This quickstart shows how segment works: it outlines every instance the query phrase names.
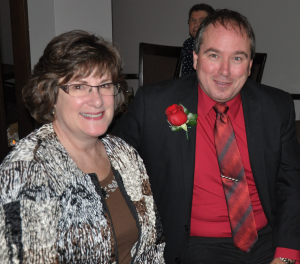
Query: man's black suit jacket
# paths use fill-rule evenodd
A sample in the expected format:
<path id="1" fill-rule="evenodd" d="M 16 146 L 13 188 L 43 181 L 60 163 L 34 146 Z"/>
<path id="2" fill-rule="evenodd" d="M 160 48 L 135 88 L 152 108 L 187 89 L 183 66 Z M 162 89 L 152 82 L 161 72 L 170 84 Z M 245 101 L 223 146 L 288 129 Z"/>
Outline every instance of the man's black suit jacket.
<path id="1" fill-rule="evenodd" d="M 153 193 L 162 221 L 166 242 L 165 257 L 167 263 L 180 263 L 184 256 L 189 237 L 195 161 L 196 126 L 190 127 L 188 141 L 184 130 L 173 132 L 170 128 L 164 111 L 169 105 L 182 103 L 191 113 L 197 113 L 198 93 L 196 74 L 190 74 L 181 78 L 162 82 L 158 84 L 139 88 L 135 98 L 127 113 L 122 116 L 113 126 L 112 133 L 122 138 L 136 148 L 143 159 L 149 176 Z M 274 247 L 282 247 L 300 250 L 300 147 L 296 138 L 294 105 L 291 96 L 281 90 L 255 83 L 248 79 L 241 91 L 250 162 L 258 193 L 266 216 L 273 230 Z"/>

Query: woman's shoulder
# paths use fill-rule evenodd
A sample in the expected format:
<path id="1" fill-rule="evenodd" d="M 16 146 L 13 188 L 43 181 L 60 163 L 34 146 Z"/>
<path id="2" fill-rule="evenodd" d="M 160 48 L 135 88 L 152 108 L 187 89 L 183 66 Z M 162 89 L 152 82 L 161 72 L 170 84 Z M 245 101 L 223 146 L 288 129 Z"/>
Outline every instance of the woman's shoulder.
<path id="1" fill-rule="evenodd" d="M 42 170 L 38 167 L 39 165 L 35 159 L 35 152 L 39 144 L 40 138 L 39 133 L 42 133 L 39 129 L 32 132 L 28 135 L 22 139 L 16 144 L 11 152 L 6 156 L 4 160 L 0 166 L 0 176 L 1 180 L 0 187 L 0 191 L 1 203 L 5 203 L 18 200 L 19 196 L 21 190 L 25 191 L 24 186 L 27 185 L 29 178 L 32 189 L 33 178 L 36 174 L 40 174 Z"/>
<path id="2" fill-rule="evenodd" d="M 52 126 L 53 125 L 47 124 L 38 129 L 35 130 L 22 139 L 16 144 L 12 150 L 5 158 L 1 165 L 1 168 L 5 167 L 7 164 L 11 164 L 15 162 L 29 162 L 33 160 L 34 158 L 34 154 L 38 147 L 41 141 L 42 141 L 52 133 L 48 133 L 52 131 L 53 131 Z"/>
<path id="3" fill-rule="evenodd" d="M 117 151 L 128 152 L 136 152 L 136 151 L 131 145 L 127 143 L 122 139 L 116 136 L 109 134 L 106 135 L 106 136 L 101 139 L 101 140 L 105 146 L 107 151 L 111 151 L 113 152 Z"/>
<path id="4" fill-rule="evenodd" d="M 33 160 L 34 156 L 34 151 L 38 143 L 38 139 L 36 134 L 36 130 L 24 138 L 19 141 L 13 148 L 11 152 L 7 155 L 1 165 L 2 168 L 7 166 L 5 165 L 7 164 L 11 164 L 15 162 L 21 162 L 21 161 L 25 162 L 29 162 Z"/>
<path id="5" fill-rule="evenodd" d="M 118 137 L 108 134 L 106 136 L 101 139 L 101 140 L 105 147 L 106 151 L 107 154 L 112 164 L 115 169 L 118 167 L 122 167 L 125 163 L 133 165 L 133 163 L 138 163 L 139 156 L 137 151 L 129 144 L 127 143 L 122 139 Z"/>

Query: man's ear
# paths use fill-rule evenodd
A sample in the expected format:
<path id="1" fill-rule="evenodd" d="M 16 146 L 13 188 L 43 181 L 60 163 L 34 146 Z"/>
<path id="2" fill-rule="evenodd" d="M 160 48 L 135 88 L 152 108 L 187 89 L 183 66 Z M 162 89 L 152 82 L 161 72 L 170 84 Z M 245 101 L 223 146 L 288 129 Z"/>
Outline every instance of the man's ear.
<path id="1" fill-rule="evenodd" d="M 193 51 L 193 67 L 196 71 L 196 68 L 198 60 L 198 54 L 195 53 L 195 51 Z"/>
<path id="2" fill-rule="evenodd" d="M 249 64 L 248 76 L 250 76 L 251 72 L 252 64 L 253 63 L 253 59 L 252 59 Z"/>

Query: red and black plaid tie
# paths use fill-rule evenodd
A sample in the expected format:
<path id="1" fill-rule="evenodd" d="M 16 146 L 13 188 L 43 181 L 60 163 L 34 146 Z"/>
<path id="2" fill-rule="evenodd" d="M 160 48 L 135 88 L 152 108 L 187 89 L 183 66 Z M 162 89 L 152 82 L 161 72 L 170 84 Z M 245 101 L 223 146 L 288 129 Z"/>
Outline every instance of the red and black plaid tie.
<path id="1" fill-rule="evenodd" d="M 214 132 L 215 143 L 219 166 L 228 209 L 229 217 L 234 243 L 241 251 L 249 252 L 251 247 L 253 246 L 257 239 L 257 233 L 252 206 L 245 174 L 240 154 L 231 122 L 227 114 L 228 106 L 224 103 L 218 103 L 213 107 L 217 114 Z"/>

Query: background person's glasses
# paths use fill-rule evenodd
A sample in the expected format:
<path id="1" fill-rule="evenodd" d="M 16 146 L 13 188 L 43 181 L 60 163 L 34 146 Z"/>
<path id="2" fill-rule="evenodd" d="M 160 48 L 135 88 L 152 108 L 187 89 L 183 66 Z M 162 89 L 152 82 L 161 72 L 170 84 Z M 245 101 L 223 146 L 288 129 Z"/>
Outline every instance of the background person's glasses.
<path id="1" fill-rule="evenodd" d="M 195 20 L 197 19 L 190 19 L 189 18 L 188 23 L 193 24 L 197 23 L 201 24 L 204 19 L 205 18 L 198 18 L 200 19 Z"/>
<path id="2" fill-rule="evenodd" d="M 120 90 L 120 84 L 118 83 L 107 83 L 97 86 L 93 86 L 85 84 L 69 84 L 61 86 L 59 86 L 62 90 L 68 94 L 73 97 L 84 97 L 89 95 L 92 90 L 92 88 L 97 88 L 98 91 L 101 95 L 114 96 L 118 94 Z"/>

